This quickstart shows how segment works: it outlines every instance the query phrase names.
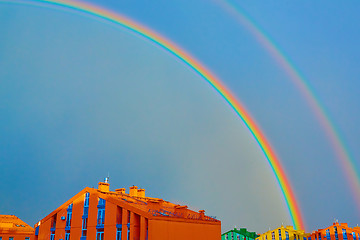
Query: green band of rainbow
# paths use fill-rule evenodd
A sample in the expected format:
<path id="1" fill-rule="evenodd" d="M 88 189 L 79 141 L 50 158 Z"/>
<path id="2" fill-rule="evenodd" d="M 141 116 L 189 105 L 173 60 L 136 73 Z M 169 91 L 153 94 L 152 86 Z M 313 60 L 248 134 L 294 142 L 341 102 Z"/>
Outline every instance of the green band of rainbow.
<path id="1" fill-rule="evenodd" d="M 301 93 L 311 108 L 333 147 L 332 149 L 337 157 L 339 167 L 342 168 L 344 175 L 348 182 L 352 194 L 354 198 L 358 213 L 360 214 L 360 171 L 357 167 L 356 160 L 352 156 L 339 131 L 327 112 L 325 108 L 318 98 L 308 82 L 300 73 L 295 66 L 285 54 L 280 49 L 272 39 L 237 5 L 235 1 L 227 0 L 218 0 L 215 2 L 235 17 L 258 41 L 269 53 L 289 77 L 289 78 Z"/>
<path id="2" fill-rule="evenodd" d="M 57 6 L 61 7 L 65 9 L 70 9 L 89 14 L 122 26 L 123 27 L 142 36 L 168 51 L 182 61 L 196 72 L 214 88 L 226 101 L 241 119 L 245 124 L 259 145 L 274 173 L 287 205 L 288 210 L 294 225 L 297 229 L 304 229 L 304 225 L 300 210 L 290 183 L 286 176 L 283 168 L 279 160 L 262 132 L 250 115 L 229 90 L 219 81 L 217 77 L 204 67 L 202 64 L 189 54 L 157 33 L 156 33 L 126 17 L 121 16 L 121 15 L 91 4 L 82 2 L 65 0 L 29 0 L 25 1 L 17 0 L 13 1 L 5 0 L 0 1 L 11 3 L 34 4 L 41 3 L 46 5 Z"/>

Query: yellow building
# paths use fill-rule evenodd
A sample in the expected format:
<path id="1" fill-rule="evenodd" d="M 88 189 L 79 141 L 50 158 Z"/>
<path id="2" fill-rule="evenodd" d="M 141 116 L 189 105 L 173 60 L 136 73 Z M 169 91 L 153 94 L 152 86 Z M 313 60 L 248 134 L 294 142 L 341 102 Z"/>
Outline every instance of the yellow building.
<path id="1" fill-rule="evenodd" d="M 268 231 L 260 235 L 256 240 L 307 240 L 307 236 L 310 234 L 306 234 L 305 231 L 301 230 L 296 230 L 292 227 L 294 226 L 285 226 L 287 227 L 282 226 L 281 227 L 271 230 Z"/>

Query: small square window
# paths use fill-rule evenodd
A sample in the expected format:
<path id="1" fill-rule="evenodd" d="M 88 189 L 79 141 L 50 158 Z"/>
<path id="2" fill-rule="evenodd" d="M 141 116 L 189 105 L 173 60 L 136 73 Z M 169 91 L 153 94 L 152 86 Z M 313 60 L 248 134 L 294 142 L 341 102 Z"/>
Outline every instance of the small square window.
<path id="1" fill-rule="evenodd" d="M 9 237 L 9 240 L 14 240 L 14 237 Z"/>
<path id="2" fill-rule="evenodd" d="M 25 240 L 30 240 L 30 237 L 25 237 Z"/>

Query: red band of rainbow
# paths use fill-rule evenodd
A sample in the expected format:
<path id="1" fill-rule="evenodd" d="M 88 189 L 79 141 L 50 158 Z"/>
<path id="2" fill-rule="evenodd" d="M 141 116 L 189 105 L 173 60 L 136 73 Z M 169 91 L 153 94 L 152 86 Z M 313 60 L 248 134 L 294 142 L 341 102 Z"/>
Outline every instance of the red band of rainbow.
<path id="1" fill-rule="evenodd" d="M 237 114 L 245 124 L 259 145 L 272 169 L 284 197 L 291 219 L 296 229 L 304 229 L 304 225 L 300 210 L 295 196 L 290 183 L 279 160 L 262 132 L 250 115 L 234 96 L 220 81 L 217 77 L 208 70 L 198 61 L 188 53 L 157 33 L 128 18 L 100 7 L 87 3 L 77 1 L 61 0 L 28 0 L 24 1 L 18 0 L 6 1 L 12 3 L 32 4 L 32 5 L 41 3 L 49 6 L 58 6 L 68 10 L 70 9 L 92 15 L 119 25 L 142 36 L 171 53 L 200 75 L 205 80 L 218 92 Z"/>

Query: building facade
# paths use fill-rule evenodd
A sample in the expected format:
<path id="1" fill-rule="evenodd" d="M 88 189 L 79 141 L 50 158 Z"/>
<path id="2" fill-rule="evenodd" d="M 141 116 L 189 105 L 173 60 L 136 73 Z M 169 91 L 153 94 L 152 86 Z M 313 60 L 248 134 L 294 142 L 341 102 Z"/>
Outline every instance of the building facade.
<path id="1" fill-rule="evenodd" d="M 242 228 L 238 229 L 234 228 L 234 229 L 224 233 L 221 236 L 221 240 L 254 240 L 260 235 L 258 235 L 254 232 L 248 232 L 246 228 Z"/>
<path id="2" fill-rule="evenodd" d="M 358 226 L 353 228 L 349 227 L 347 223 L 339 223 L 337 222 L 332 225 L 326 228 L 322 229 L 318 229 L 317 231 L 313 231 L 309 237 L 308 235 L 308 240 L 360 240 L 360 227 Z"/>
<path id="3" fill-rule="evenodd" d="M 17 217 L 13 215 L 0 215 L 0 240 L 33 240 L 34 236 L 34 229 L 30 226 Z"/>
<path id="4" fill-rule="evenodd" d="M 259 234 L 261 235 L 255 239 L 257 240 L 307 240 L 308 233 L 307 235 L 304 230 L 296 230 L 291 226 L 281 226 L 281 227 L 271 230 L 268 231 L 262 234 Z"/>
<path id="5" fill-rule="evenodd" d="M 125 189 L 121 188 L 114 191 L 109 191 L 109 183 L 105 182 L 99 182 L 99 189 L 89 188 L 85 188 L 35 225 L 35 236 L 34 240 L 150 240 L 187 240 L 198 239 L 219 240 L 221 236 L 221 222 L 211 217 L 206 216 L 203 210 L 196 212 L 189 209 L 185 206 L 182 206 L 168 202 L 158 198 L 145 197 L 145 189 L 139 189 L 135 186 L 131 187 L 129 193 L 125 193 Z"/>

